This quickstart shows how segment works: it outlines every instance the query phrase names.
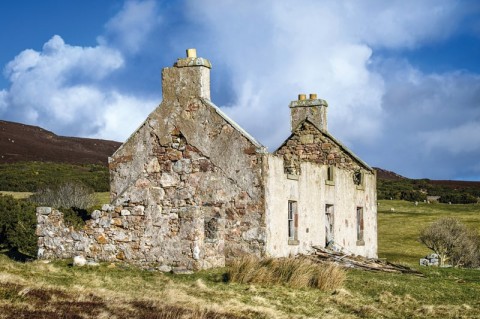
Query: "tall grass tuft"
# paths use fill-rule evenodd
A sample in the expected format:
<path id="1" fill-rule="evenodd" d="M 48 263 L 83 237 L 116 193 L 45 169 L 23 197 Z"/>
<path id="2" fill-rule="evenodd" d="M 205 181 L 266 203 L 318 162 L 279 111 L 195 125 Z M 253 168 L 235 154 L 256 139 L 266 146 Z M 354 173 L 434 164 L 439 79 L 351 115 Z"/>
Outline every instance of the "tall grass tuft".
<path id="1" fill-rule="evenodd" d="M 311 287 L 320 289 L 325 291 L 336 289 L 341 287 L 346 277 L 345 271 L 332 264 L 319 264 L 305 258 L 267 258 L 261 259 L 250 256 L 237 259 L 230 264 L 227 271 L 227 277 L 229 281 L 241 283 L 280 284 L 286 285 L 295 288 Z"/>

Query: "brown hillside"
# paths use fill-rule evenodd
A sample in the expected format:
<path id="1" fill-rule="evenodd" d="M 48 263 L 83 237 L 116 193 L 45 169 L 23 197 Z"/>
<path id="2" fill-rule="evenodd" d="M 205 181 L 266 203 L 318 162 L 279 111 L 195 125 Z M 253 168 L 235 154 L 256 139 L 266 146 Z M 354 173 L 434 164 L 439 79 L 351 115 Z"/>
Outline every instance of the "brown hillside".
<path id="1" fill-rule="evenodd" d="M 32 126 L 18 123 L 0 120 L 0 163 L 11 163 L 27 161 L 35 161 L 65 163 L 80 164 L 98 164 L 107 165 L 108 157 L 112 155 L 121 144 L 118 142 L 105 140 L 58 136 L 51 132 L 36 126 Z"/>
<path id="2" fill-rule="evenodd" d="M 377 177 L 378 179 L 387 180 L 403 180 L 407 179 L 407 178 L 398 174 L 394 172 L 382 169 L 377 167 L 373 167 L 377 173 Z"/>

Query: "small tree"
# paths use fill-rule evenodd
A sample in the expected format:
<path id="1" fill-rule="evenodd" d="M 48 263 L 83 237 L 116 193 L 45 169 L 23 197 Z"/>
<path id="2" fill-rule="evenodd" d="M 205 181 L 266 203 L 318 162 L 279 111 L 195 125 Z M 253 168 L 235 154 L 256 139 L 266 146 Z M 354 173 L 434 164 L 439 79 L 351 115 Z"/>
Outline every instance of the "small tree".
<path id="1" fill-rule="evenodd" d="M 480 261 L 480 242 L 478 234 L 474 230 L 470 230 L 456 219 L 452 218 L 443 218 L 438 220 L 422 230 L 419 238 L 422 243 L 437 254 L 440 260 L 440 266 L 444 266 L 447 261 L 450 261 L 452 265 L 457 267 L 461 266 L 470 267 L 474 267 L 478 265 Z"/>
<path id="2" fill-rule="evenodd" d="M 68 182 L 57 186 L 59 187 L 49 188 L 49 187 L 41 189 L 36 193 L 30 197 L 30 200 L 36 204 L 58 208 L 69 208 L 73 207 L 81 209 L 86 209 L 95 205 L 96 198 L 93 190 L 83 184 L 74 182 Z"/>
<path id="3" fill-rule="evenodd" d="M 0 195 L 0 248 L 15 249 L 24 254 L 35 258 L 37 251 L 37 239 L 35 232 L 37 222 L 34 205 L 24 200 L 17 200 L 10 196 L 6 196 Z"/>

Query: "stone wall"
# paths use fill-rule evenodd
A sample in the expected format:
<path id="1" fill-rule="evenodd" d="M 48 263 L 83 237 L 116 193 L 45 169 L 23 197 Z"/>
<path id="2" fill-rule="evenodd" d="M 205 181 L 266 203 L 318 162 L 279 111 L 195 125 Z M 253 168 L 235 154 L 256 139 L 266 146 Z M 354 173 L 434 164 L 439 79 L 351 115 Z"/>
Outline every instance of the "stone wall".
<path id="1" fill-rule="evenodd" d="M 285 173 L 289 174 L 300 175 L 300 162 L 309 162 L 322 165 L 331 165 L 344 170 L 352 171 L 360 170 L 361 166 L 343 149 L 339 146 L 337 142 L 322 132 L 316 127 L 308 121 L 304 121 L 292 134 L 288 140 L 274 153 L 284 158 L 284 165 Z"/>
<path id="2" fill-rule="evenodd" d="M 39 248 L 38 255 L 40 259 L 70 258 L 79 255 L 94 261 L 127 262 L 131 264 L 174 267 L 190 269 L 197 269 L 195 264 L 200 258 L 200 247 L 192 244 L 192 237 L 201 233 L 204 228 L 203 221 L 199 216 L 199 210 L 194 208 L 185 208 L 172 213 L 153 216 L 142 205 L 132 206 L 116 206 L 103 204 L 102 210 L 96 210 L 92 213 L 91 217 L 81 229 L 76 229 L 65 224 L 62 212 L 48 207 L 37 207 L 37 218 L 38 222 L 36 233 L 39 238 L 38 243 Z M 159 244 L 172 249 L 163 252 L 168 254 L 168 259 L 158 253 Z M 182 240 L 186 241 L 190 245 L 188 250 L 178 249 Z M 189 263 L 184 263 L 185 257 L 188 257 Z M 164 243 L 158 243 L 159 238 Z"/>

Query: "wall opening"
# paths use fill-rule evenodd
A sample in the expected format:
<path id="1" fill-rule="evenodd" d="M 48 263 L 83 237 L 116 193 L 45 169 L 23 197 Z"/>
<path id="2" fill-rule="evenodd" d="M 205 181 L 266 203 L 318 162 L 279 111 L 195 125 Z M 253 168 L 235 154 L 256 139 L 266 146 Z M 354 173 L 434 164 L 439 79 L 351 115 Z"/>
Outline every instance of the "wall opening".
<path id="1" fill-rule="evenodd" d="M 357 222 L 356 226 L 357 230 L 357 240 L 356 244 L 359 245 L 363 245 L 365 244 L 364 239 L 364 219 L 363 208 L 361 207 L 357 207 L 356 212 L 356 217 Z"/>
<path id="2" fill-rule="evenodd" d="M 288 243 L 291 244 L 298 244 L 298 219 L 297 202 L 295 201 L 288 201 Z"/>
<path id="3" fill-rule="evenodd" d="M 334 171 L 334 166 L 328 166 L 327 169 L 327 174 L 325 182 L 326 185 L 334 185 L 334 175 L 335 169 Z"/>
<path id="4" fill-rule="evenodd" d="M 334 243 L 334 206 L 330 204 L 326 204 L 325 207 L 325 247 L 327 247 L 332 244 Z"/>

